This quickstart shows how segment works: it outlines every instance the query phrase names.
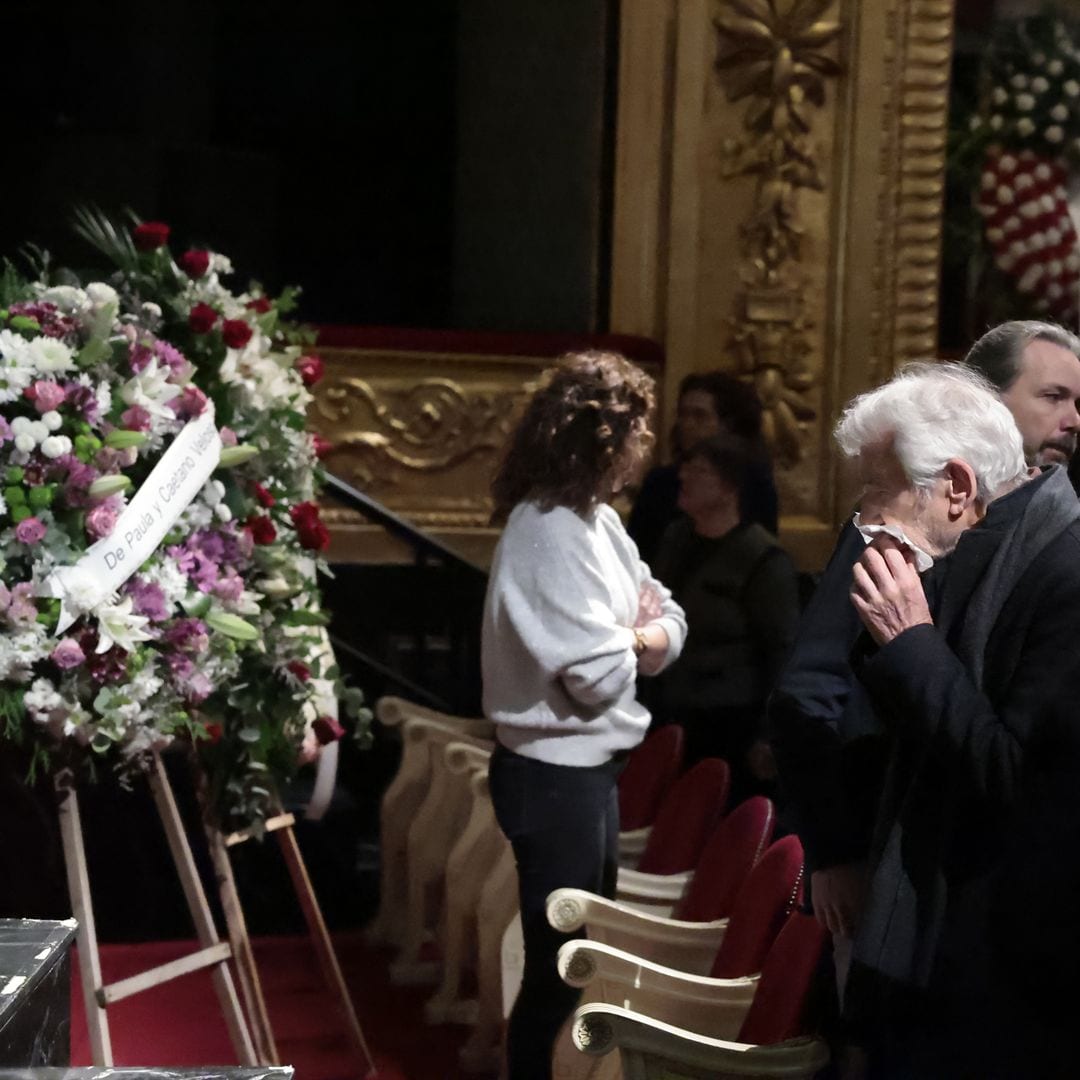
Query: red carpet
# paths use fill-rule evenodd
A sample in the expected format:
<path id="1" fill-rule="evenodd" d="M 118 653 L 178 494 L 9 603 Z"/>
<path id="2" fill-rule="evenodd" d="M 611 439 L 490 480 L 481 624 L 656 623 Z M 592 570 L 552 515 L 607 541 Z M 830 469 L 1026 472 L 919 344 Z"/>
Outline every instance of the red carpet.
<path id="1" fill-rule="evenodd" d="M 334 937 L 340 962 L 362 1027 L 379 1068 L 378 1080 L 455 1080 L 462 1075 L 457 1066 L 457 1050 L 469 1033 L 464 1027 L 424 1025 L 422 1008 L 433 989 L 391 987 L 388 978 L 389 951 L 370 949 L 356 933 Z M 322 980 L 316 958 L 305 937 L 253 938 L 254 950 L 281 1063 L 294 1065 L 296 1080 L 355 1080 L 363 1076 L 362 1061 L 349 1043 L 335 1001 Z M 237 1064 L 208 971 L 198 972 L 109 1006 L 109 1020 L 115 1064 L 131 1066 L 192 1066 Z M 195 950 L 195 942 L 164 942 L 133 945 L 104 945 L 101 951 L 103 978 L 109 983 Z M 91 1059 L 76 956 L 72 981 L 72 1065 L 90 1065 Z"/>

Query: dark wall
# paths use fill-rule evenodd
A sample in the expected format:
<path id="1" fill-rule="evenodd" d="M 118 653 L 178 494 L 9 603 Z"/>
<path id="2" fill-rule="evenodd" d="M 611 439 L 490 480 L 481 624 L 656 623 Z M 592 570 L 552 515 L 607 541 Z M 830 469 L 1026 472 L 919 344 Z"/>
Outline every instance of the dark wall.
<path id="1" fill-rule="evenodd" d="M 603 0 L 469 0 L 461 5 L 459 24 L 457 187 L 455 210 L 454 312 L 465 325 L 514 330 L 552 329 L 578 331 L 601 328 L 606 301 L 602 266 L 608 213 L 610 125 L 607 111 L 614 53 L 610 47 L 614 6 Z"/>
<path id="2" fill-rule="evenodd" d="M 173 225 L 177 244 L 205 243 L 233 256 L 241 286 L 253 275 L 273 289 L 295 281 L 305 286 L 301 315 L 314 322 L 580 330 L 596 328 L 598 256 L 604 231 L 605 41 L 609 0 L 424 0 L 419 5 L 349 0 L 307 0 L 303 3 L 117 0 L 70 6 L 11 0 L 4 7 L 7 154 L 0 184 L 0 254 L 12 255 L 27 240 L 49 248 L 62 263 L 82 265 L 93 256 L 73 238 L 68 225 L 72 204 L 92 201 L 115 213 L 125 206 Z"/>

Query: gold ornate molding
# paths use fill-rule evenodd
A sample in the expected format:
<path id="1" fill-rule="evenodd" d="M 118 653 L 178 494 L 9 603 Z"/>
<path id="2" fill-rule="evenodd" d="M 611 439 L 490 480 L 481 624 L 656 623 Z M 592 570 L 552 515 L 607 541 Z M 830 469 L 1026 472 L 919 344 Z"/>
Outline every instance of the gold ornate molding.
<path id="1" fill-rule="evenodd" d="M 731 342 L 740 372 L 755 384 L 765 409 L 766 434 L 780 464 L 789 467 L 801 460 L 807 424 L 817 413 L 807 394 L 815 382 L 811 321 L 806 312 L 806 270 L 802 264 L 805 227 L 798 202 L 801 189 L 823 192 L 825 185 L 817 146 L 810 136 L 813 111 L 826 105 L 826 81 L 840 74 L 840 64 L 824 51 L 840 36 L 841 23 L 825 17 L 836 0 L 800 0 L 784 5 L 774 0 L 726 0 L 714 24 L 720 42 L 715 66 L 730 103 L 750 98 L 744 112 L 742 135 L 724 140 L 721 149 L 722 176 L 730 178 L 752 175 L 757 178 L 753 205 L 740 230 L 743 260 L 739 271 L 745 290 L 737 297 Z"/>
<path id="2" fill-rule="evenodd" d="M 904 360 L 936 355 L 939 290 L 939 273 L 953 27 L 953 0 L 911 0 L 890 5 L 884 82 L 893 92 L 883 111 L 884 129 L 881 156 L 885 201 L 878 261 L 882 271 L 882 331 L 886 337 L 875 350 L 870 376 L 875 383 L 885 378 Z"/>
<path id="3" fill-rule="evenodd" d="M 612 330 L 636 325 L 632 300 L 656 297 L 650 320 L 667 348 L 665 429 L 673 419 L 674 389 L 688 373 L 722 367 L 753 379 L 768 407 L 778 457 L 782 539 L 803 568 L 820 568 L 833 544 L 836 524 L 849 513 L 852 494 L 838 466 L 830 429 L 847 400 L 887 376 L 904 359 L 935 354 L 953 0 L 622 0 L 619 23 L 628 55 L 620 55 L 620 97 L 639 106 L 622 119 L 616 146 L 660 146 L 664 153 L 661 180 L 624 199 L 625 217 L 653 214 L 648 224 L 615 231 Z M 641 162 L 629 151 L 616 159 L 616 194 L 629 191 Z M 655 95 L 670 85 L 666 111 Z M 657 36 L 667 26 L 665 50 Z"/>
<path id="4" fill-rule="evenodd" d="M 489 456 L 500 448 L 510 430 L 513 414 L 521 395 L 521 387 L 497 391 L 466 386 L 451 378 L 416 378 L 410 371 L 401 382 L 379 385 L 364 377 L 343 375 L 327 380 L 317 393 L 315 407 L 322 420 L 338 426 L 334 452 L 349 452 L 350 480 L 368 489 L 398 487 L 407 473 L 442 472 L 461 465 L 473 456 Z"/>
<path id="5" fill-rule="evenodd" d="M 412 350 L 322 347 L 319 351 L 327 368 L 324 378 L 314 387 L 309 414 L 310 425 L 333 444 L 325 460 L 327 469 L 423 529 L 427 529 L 471 561 L 487 564 L 499 533 L 488 525 L 492 506 L 489 492 L 491 476 L 518 409 L 551 358 Z M 335 561 L 407 562 L 412 557 L 407 547 L 328 496 L 325 516 L 332 533 L 331 557 Z M 660 374 L 651 364 L 644 365 L 654 375 Z"/>

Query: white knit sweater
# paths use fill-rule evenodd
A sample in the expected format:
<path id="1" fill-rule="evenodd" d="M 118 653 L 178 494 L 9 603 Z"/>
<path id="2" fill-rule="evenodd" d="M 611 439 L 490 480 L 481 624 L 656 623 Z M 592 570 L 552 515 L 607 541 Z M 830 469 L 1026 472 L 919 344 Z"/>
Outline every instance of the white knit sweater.
<path id="1" fill-rule="evenodd" d="M 652 577 L 615 511 L 604 503 L 585 517 L 563 506 L 544 512 L 531 502 L 514 507 L 496 550 L 486 599 L 482 639 L 482 662 L 485 714 L 497 724 L 497 737 L 504 746 L 520 754 L 551 763 L 578 766 L 602 765 L 616 752 L 637 746 L 648 728 L 649 712 L 634 699 L 637 667 L 632 630 L 643 585 L 652 584 L 662 599 L 663 613 L 657 621 L 666 631 L 670 645 L 664 667 L 680 655 L 686 633 L 685 616 L 666 588 Z"/>

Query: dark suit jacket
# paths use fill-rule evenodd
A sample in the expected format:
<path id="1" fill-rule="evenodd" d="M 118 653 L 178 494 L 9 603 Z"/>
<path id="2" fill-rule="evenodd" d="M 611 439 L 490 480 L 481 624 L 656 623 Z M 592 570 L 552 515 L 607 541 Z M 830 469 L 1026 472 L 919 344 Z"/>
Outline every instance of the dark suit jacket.
<path id="1" fill-rule="evenodd" d="M 1023 508 L 1038 480 L 993 504 L 985 522 L 963 535 L 940 580 L 932 607 L 936 625 L 910 628 L 881 649 L 856 650 L 855 669 L 875 714 L 887 727 L 890 759 L 875 831 L 870 889 L 861 918 L 846 1003 L 850 1019 L 869 1028 L 916 1023 L 913 1030 L 936 1043 L 933 1060 L 960 1059 L 990 1045 L 1000 1060 L 1018 1060 L 1031 1031 L 1024 1017 L 1051 1031 L 1071 1030 L 1080 946 L 1080 659 L 1080 523 L 1072 521 L 1035 555 L 1006 595 L 985 645 L 981 686 L 958 656 L 973 596 L 1003 538 L 1002 520 Z"/>
<path id="2" fill-rule="evenodd" d="M 785 810 L 804 845 L 811 870 L 864 859 L 868 853 L 887 749 L 880 736 L 882 729 L 853 674 L 848 658 L 863 628 L 849 597 L 853 566 L 866 546 L 851 521 L 842 530 L 832 557 L 801 620 L 795 644 L 768 703 L 768 728 L 780 776 Z"/>

